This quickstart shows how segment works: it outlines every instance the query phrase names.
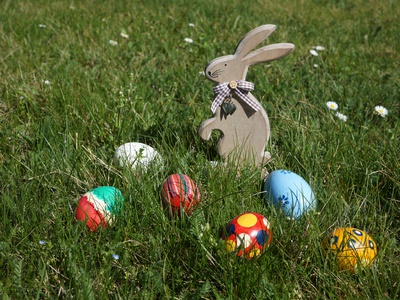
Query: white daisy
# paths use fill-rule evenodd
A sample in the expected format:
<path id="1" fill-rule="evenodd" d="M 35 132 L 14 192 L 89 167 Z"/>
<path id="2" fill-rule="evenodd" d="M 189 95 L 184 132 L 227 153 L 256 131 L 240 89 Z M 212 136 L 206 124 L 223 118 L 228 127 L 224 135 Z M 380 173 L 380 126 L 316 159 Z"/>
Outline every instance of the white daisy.
<path id="1" fill-rule="evenodd" d="M 381 116 L 382 117 L 386 117 L 384 116 L 388 115 L 388 111 L 385 107 L 381 106 L 376 106 L 375 108 L 375 112 Z"/>
<path id="2" fill-rule="evenodd" d="M 336 110 L 338 109 L 338 105 L 337 103 L 332 101 L 328 101 L 326 104 L 326 105 L 329 109 Z"/>
<path id="3" fill-rule="evenodd" d="M 313 49 L 315 49 L 317 51 L 324 51 L 325 49 L 325 47 L 321 46 L 314 46 Z"/>
<path id="4" fill-rule="evenodd" d="M 318 64 L 314 64 L 313 66 L 314 68 L 318 68 L 320 66 Z"/>
<path id="5" fill-rule="evenodd" d="M 113 40 L 109 40 L 109 44 L 113 46 L 117 46 L 118 44 L 118 42 Z"/>
<path id="6" fill-rule="evenodd" d="M 312 49 L 310 50 L 310 54 L 314 56 L 318 56 L 318 52 L 316 50 Z"/>
<path id="7" fill-rule="evenodd" d="M 336 115 L 339 119 L 345 122 L 347 121 L 347 116 L 341 113 L 337 112 Z"/>
<path id="8" fill-rule="evenodd" d="M 195 27 L 194 23 L 189 23 L 188 25 L 191 27 Z"/>
<path id="9" fill-rule="evenodd" d="M 130 38 L 129 37 L 129 35 L 123 32 L 120 33 L 121 37 L 122 37 L 126 39 Z"/>
<path id="10" fill-rule="evenodd" d="M 185 38 L 184 41 L 187 43 L 193 43 L 193 39 L 189 38 Z"/>
<path id="11" fill-rule="evenodd" d="M 45 80 L 44 83 L 45 85 L 49 85 L 52 83 L 48 80 Z"/>

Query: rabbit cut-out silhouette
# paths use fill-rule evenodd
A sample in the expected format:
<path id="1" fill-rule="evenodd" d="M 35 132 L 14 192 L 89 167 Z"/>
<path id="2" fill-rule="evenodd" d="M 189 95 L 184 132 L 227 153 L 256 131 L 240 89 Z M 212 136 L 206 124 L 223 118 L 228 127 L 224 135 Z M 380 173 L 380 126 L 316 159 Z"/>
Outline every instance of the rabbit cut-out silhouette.
<path id="1" fill-rule="evenodd" d="M 270 135 L 269 119 L 265 111 L 255 97 L 251 94 L 252 84 L 245 81 L 249 65 L 276 60 L 284 57 L 294 50 L 295 46 L 290 43 L 283 43 L 268 45 L 252 51 L 275 30 L 277 26 L 268 24 L 260 26 L 247 33 L 237 46 L 234 54 L 220 57 L 213 60 L 206 67 L 205 74 L 208 79 L 218 84 L 213 90 L 224 94 L 216 95 L 212 107 L 214 113 L 213 117 L 203 122 L 199 129 L 199 134 L 202 139 L 209 141 L 212 131 L 217 130 L 221 132 L 218 144 L 218 152 L 224 158 L 242 165 L 249 163 L 257 167 L 261 166 L 271 158 L 270 154 L 264 150 Z M 251 87 L 246 89 L 240 86 Z"/>

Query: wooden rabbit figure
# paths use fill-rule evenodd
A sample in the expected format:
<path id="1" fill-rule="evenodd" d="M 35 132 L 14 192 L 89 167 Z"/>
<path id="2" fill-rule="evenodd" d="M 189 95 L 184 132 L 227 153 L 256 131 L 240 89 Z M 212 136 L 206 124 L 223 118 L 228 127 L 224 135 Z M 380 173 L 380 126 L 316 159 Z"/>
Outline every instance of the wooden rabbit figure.
<path id="1" fill-rule="evenodd" d="M 211 107 L 214 116 L 201 124 L 199 134 L 203 140 L 209 140 L 213 130 L 219 130 L 221 134 L 218 144 L 219 154 L 225 159 L 229 158 L 239 165 L 250 163 L 258 168 L 271 158 L 269 153 L 264 150 L 270 134 L 270 128 L 268 116 L 260 104 L 250 92 L 255 88 L 252 83 L 245 81 L 248 67 L 254 64 L 271 61 L 284 57 L 294 50 L 295 46 L 289 43 L 282 43 L 265 46 L 253 51 L 252 50 L 270 35 L 275 29 L 276 25 L 262 25 L 249 32 L 239 43 L 234 54 L 216 58 L 209 63 L 205 70 L 206 78 L 218 84 L 214 88 L 215 98 Z"/>

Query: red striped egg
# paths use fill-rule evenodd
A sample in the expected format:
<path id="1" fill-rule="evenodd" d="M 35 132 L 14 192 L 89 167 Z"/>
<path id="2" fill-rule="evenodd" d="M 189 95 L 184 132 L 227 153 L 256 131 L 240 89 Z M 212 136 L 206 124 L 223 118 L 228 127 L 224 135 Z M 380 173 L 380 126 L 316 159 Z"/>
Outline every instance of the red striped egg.
<path id="1" fill-rule="evenodd" d="M 171 175 L 164 181 L 161 193 L 162 202 L 170 211 L 173 215 L 179 215 L 184 211 L 189 216 L 193 211 L 194 207 L 199 203 L 200 199 L 200 193 L 198 188 L 194 181 L 188 176 L 184 174 L 177 173 Z"/>

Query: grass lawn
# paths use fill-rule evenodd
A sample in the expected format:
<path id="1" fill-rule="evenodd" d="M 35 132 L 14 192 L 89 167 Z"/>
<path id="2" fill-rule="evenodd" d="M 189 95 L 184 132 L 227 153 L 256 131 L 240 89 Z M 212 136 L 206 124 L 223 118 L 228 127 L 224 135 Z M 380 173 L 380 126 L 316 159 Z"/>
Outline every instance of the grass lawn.
<path id="1" fill-rule="evenodd" d="M 359 0 L 193 1 L 97 1 L 3 0 L 0 15 L 0 295 L 3 299 L 386 299 L 398 299 L 400 292 L 400 74 L 400 7 L 397 0 Z M 295 51 L 283 59 L 250 67 L 247 79 L 255 84 L 254 94 L 270 118 L 271 134 L 267 147 L 273 157 L 266 165 L 267 170 L 287 169 L 299 174 L 310 184 L 318 200 L 317 210 L 295 221 L 288 220 L 262 200 L 260 170 L 245 168 L 238 177 L 236 168 L 213 168 L 208 162 L 221 160 L 216 150 L 217 133 L 207 142 L 198 137 L 199 124 L 212 116 L 213 84 L 201 73 L 208 62 L 217 57 L 233 53 L 238 42 L 248 31 L 262 24 L 277 24 L 277 29 L 263 45 L 282 42 L 295 43 Z M 258 212 L 270 220 L 273 236 L 270 247 L 257 259 L 242 259 L 226 251 L 220 234 L 225 225 L 237 215 L 249 211 Z M 357 227 L 371 235 L 378 246 L 378 255 L 372 267 L 352 274 L 339 269 L 335 257 L 323 250 L 321 243 L 337 227 Z M 124 209 L 112 227 L 91 232 L 74 218 L 77 200 L 91 188 L 107 185 L 117 187 L 125 197 Z M 202 197 L 201 202 L 190 217 L 169 218 L 160 204 L 161 185 L 171 173 L 185 173 L 198 184 Z M 112 164 L 116 147 L 128 142 L 142 142 L 155 148 L 163 158 L 164 169 L 152 164 L 147 172 L 138 172 Z M 374 109 L 379 105 L 389 110 L 386 116 L 379 115 Z M 309 51 L 319 45 L 325 48 L 314 56 Z M 338 104 L 337 111 L 327 108 L 328 100 Z"/>

